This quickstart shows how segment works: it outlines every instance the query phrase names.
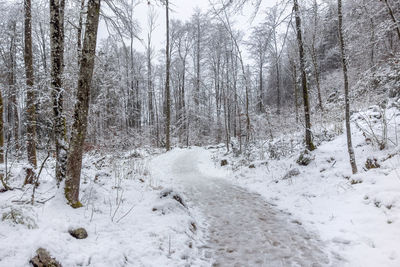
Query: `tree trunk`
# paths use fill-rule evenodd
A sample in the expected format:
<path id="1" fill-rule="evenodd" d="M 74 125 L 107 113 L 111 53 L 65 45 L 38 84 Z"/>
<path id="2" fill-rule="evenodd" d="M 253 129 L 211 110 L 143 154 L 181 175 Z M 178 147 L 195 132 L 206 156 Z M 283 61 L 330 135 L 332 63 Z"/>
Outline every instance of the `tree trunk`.
<path id="1" fill-rule="evenodd" d="M 46 40 L 46 36 L 41 22 L 40 21 L 39 26 L 42 45 L 42 62 L 44 71 L 47 77 L 48 70 L 47 65 L 47 53 Z"/>
<path id="2" fill-rule="evenodd" d="M 276 66 L 276 82 L 277 82 L 276 86 L 277 90 L 277 115 L 280 115 L 281 110 L 280 109 L 281 98 L 280 95 L 280 73 L 279 64 L 279 60 L 277 57 Z"/>
<path id="3" fill-rule="evenodd" d="M 357 168 L 355 159 L 354 150 L 352 144 L 351 132 L 350 117 L 349 89 L 347 70 L 347 60 L 345 50 L 345 46 L 342 27 L 343 23 L 342 8 L 342 1 L 338 0 L 338 27 L 340 43 L 340 46 L 342 61 L 344 80 L 345 105 L 346 129 L 347 139 L 348 151 L 350 159 L 350 162 L 353 174 L 357 173 Z"/>
<path id="4" fill-rule="evenodd" d="M 4 130 L 3 125 L 4 127 L 3 120 L 3 100 L 1 92 L 1 89 L 0 92 L 0 165 L 3 165 L 4 163 Z M 4 179 L 5 178 L 4 171 L 5 168 L 2 167 L 0 173 L 0 181 L 5 190 L 10 190 L 11 188 L 9 187 Z"/>
<path id="5" fill-rule="evenodd" d="M 169 0 L 165 0 L 166 16 L 166 84 L 165 88 L 166 100 L 165 123 L 166 149 L 168 152 L 171 148 L 170 139 L 170 126 L 171 120 L 170 113 L 171 109 L 170 88 L 170 64 L 169 31 Z"/>
<path id="6" fill-rule="evenodd" d="M 281 102 L 280 91 L 280 70 L 279 68 L 280 60 L 278 52 L 276 33 L 275 29 L 274 28 L 274 45 L 276 61 L 275 60 L 276 76 L 276 80 L 277 98 L 277 115 L 280 115 L 280 106 Z"/>
<path id="7" fill-rule="evenodd" d="M 140 132 L 142 124 L 141 120 L 142 116 L 141 111 L 141 105 L 140 90 L 139 81 L 140 80 L 136 79 L 135 93 L 134 95 L 136 99 L 132 100 L 135 101 L 135 128 L 137 128 Z"/>
<path id="8" fill-rule="evenodd" d="M 294 93 L 294 97 L 295 115 L 296 123 L 297 123 L 299 118 L 298 117 L 298 93 L 297 76 L 297 70 L 296 65 L 294 61 L 290 60 L 292 66 L 293 72 L 292 70 L 293 87 Z"/>
<path id="9" fill-rule="evenodd" d="M 180 102 L 181 100 L 180 107 L 180 117 L 181 123 L 180 127 L 181 129 L 180 131 L 183 135 L 186 131 L 186 119 L 187 121 L 186 112 L 185 93 L 185 89 L 186 69 L 186 54 L 185 56 L 182 63 L 182 82 L 180 94 Z"/>
<path id="10" fill-rule="evenodd" d="M 196 85 L 195 100 L 196 112 L 197 112 L 199 107 L 200 87 L 200 46 L 201 40 L 200 21 L 200 17 L 198 17 L 197 20 L 197 31 L 196 50 Z"/>
<path id="11" fill-rule="evenodd" d="M 100 10 L 100 0 L 89 0 L 88 3 L 87 20 L 87 24 L 84 38 L 81 63 L 77 91 L 77 101 L 74 110 L 74 122 L 72 128 L 69 153 L 67 163 L 65 187 L 65 196 L 69 204 L 75 208 L 81 207 L 82 205 L 79 201 L 80 176 L 81 172 L 83 147 L 87 129 L 90 92 L 90 90 L 93 72 L 96 48 L 96 44 Z"/>
<path id="12" fill-rule="evenodd" d="M 315 46 L 316 37 L 318 22 L 318 4 L 316 0 L 314 0 L 314 26 L 312 38 L 311 52 L 311 56 L 313 65 L 314 71 L 315 80 L 317 89 L 318 103 L 319 108 L 323 111 L 323 107 L 322 100 L 320 82 L 320 72 L 318 64 L 316 51 Z"/>
<path id="13" fill-rule="evenodd" d="M 53 126 L 56 151 L 56 177 L 58 186 L 65 177 L 66 171 L 67 150 L 65 118 L 63 114 L 63 94 L 64 94 L 62 86 L 63 65 L 64 59 L 64 9 L 64 0 L 55 0 L 50 2 L 50 35 L 51 57 L 51 81 L 53 104 L 54 124 Z"/>
<path id="14" fill-rule="evenodd" d="M 226 136 L 225 140 L 227 151 L 229 152 L 230 135 L 228 127 L 227 116 L 227 103 L 226 90 L 223 85 L 221 86 L 222 90 L 223 99 L 224 107 L 224 120 L 225 138 Z"/>
<path id="15" fill-rule="evenodd" d="M 217 119 L 217 128 L 216 141 L 219 145 L 222 139 L 222 130 L 221 113 L 221 109 L 222 105 L 220 89 L 220 54 L 218 53 L 216 61 L 216 65 L 214 69 L 214 76 L 215 96 L 216 111 Z"/>
<path id="16" fill-rule="evenodd" d="M 79 15 L 79 19 L 77 33 L 77 45 L 78 63 L 78 67 L 80 66 L 81 62 L 82 44 L 82 40 L 81 42 L 82 37 L 83 19 L 83 15 L 85 4 L 85 0 L 81 0 L 80 11 Z"/>
<path id="17" fill-rule="evenodd" d="M 17 99 L 17 93 L 18 95 L 16 84 L 16 40 L 17 36 L 16 27 L 16 22 L 15 20 L 11 22 L 11 28 L 12 34 L 10 42 L 9 59 L 9 66 L 8 81 L 10 92 L 9 90 L 10 96 L 10 100 L 9 104 L 10 110 L 9 112 L 10 122 L 13 123 L 13 132 L 15 147 L 16 152 L 20 149 L 19 138 L 19 119 Z"/>
<path id="18" fill-rule="evenodd" d="M 383 0 L 385 3 L 388 10 L 388 12 L 392 20 L 395 25 L 396 31 L 399 39 L 400 41 L 400 29 L 399 22 L 397 20 L 394 15 L 393 10 L 390 5 L 388 1 L 389 0 Z"/>
<path id="19" fill-rule="evenodd" d="M 369 15 L 370 19 L 370 30 L 371 34 L 370 39 L 371 47 L 370 56 L 371 68 L 373 68 L 375 64 L 375 24 L 374 19 L 373 17 Z M 369 14 L 367 7 L 364 4 L 364 9 L 365 9 L 367 14 Z"/>
<path id="20" fill-rule="evenodd" d="M 302 36 L 301 21 L 298 3 L 298 1 L 294 0 L 294 8 L 296 20 L 297 39 L 299 50 L 300 68 L 302 79 L 303 102 L 304 106 L 305 126 L 305 136 L 306 148 L 311 151 L 315 149 L 315 147 L 312 141 L 311 123 L 310 118 L 310 112 L 309 97 L 307 83 L 307 77 L 305 69 L 305 59 L 303 41 Z"/>
<path id="21" fill-rule="evenodd" d="M 263 113 L 263 108 L 264 110 L 263 99 L 264 96 L 263 91 L 263 65 L 264 64 L 260 63 L 259 70 L 259 94 L 258 107 L 258 111 L 260 114 Z"/>
<path id="22" fill-rule="evenodd" d="M 34 170 L 37 166 L 36 151 L 36 114 L 35 105 L 36 101 L 35 97 L 35 93 L 33 89 L 34 81 L 33 63 L 32 42 L 32 36 L 31 13 L 31 0 L 24 0 L 25 16 L 25 50 L 24 57 L 26 78 L 27 92 L 27 153 L 29 166 L 27 172 L 25 183 L 32 183 L 35 175 Z"/>
<path id="23" fill-rule="evenodd" d="M 152 78 L 152 73 L 151 54 L 151 33 L 149 33 L 148 36 L 148 45 L 146 53 L 147 53 L 147 86 L 148 100 L 149 120 L 149 125 L 152 126 L 154 125 L 154 118 L 153 97 Z"/>

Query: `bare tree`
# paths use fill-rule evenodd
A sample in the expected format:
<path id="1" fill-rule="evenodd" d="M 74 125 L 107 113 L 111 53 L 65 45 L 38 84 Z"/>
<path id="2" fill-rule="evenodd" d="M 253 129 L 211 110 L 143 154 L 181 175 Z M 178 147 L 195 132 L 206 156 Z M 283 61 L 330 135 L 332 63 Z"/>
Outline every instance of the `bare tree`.
<path id="1" fill-rule="evenodd" d="M 0 165 L 3 165 L 4 163 L 4 129 L 3 124 L 4 126 L 3 119 L 3 99 L 1 93 L 1 89 L 0 92 Z M 4 181 L 5 177 L 4 168 L 1 168 L 0 177 L 0 181 L 5 190 L 9 190 L 11 189 L 7 184 L 5 180 Z"/>
<path id="2" fill-rule="evenodd" d="M 89 104 L 89 98 L 92 78 L 93 74 L 96 48 L 100 9 L 100 0 L 88 0 L 87 22 L 83 45 L 81 65 L 80 67 L 77 91 L 77 100 L 74 111 L 74 122 L 72 128 L 70 144 L 70 148 L 67 161 L 65 188 L 65 196 L 68 202 L 72 207 L 77 208 L 82 206 L 79 200 L 80 177 L 81 173 L 83 146 L 85 140 L 87 128 Z"/>
<path id="3" fill-rule="evenodd" d="M 255 27 L 250 37 L 250 41 L 248 43 L 249 51 L 256 62 L 258 70 L 258 93 L 257 110 L 260 114 L 264 112 L 264 96 L 265 98 L 264 92 L 263 79 L 264 79 L 263 75 L 263 71 L 265 66 L 267 50 L 268 46 L 269 46 L 270 32 L 266 31 L 265 26 Z"/>
<path id="4" fill-rule="evenodd" d="M 389 14 L 394 24 L 394 26 L 396 30 L 399 40 L 400 42 L 400 24 L 395 17 L 394 14 L 393 10 L 388 0 L 379 0 L 385 2 L 385 4 L 387 8 Z"/>
<path id="5" fill-rule="evenodd" d="M 348 151 L 350 159 L 350 162 L 353 174 L 357 173 L 357 168 L 354 151 L 352 144 L 351 130 L 350 119 L 350 111 L 349 90 L 348 75 L 347 73 L 348 65 L 346 56 L 344 39 L 343 34 L 343 25 L 342 4 L 342 0 L 337 0 L 338 8 L 338 27 L 340 43 L 340 48 L 342 60 L 343 73 L 344 79 L 345 106 L 346 129 L 347 141 Z"/>
<path id="6" fill-rule="evenodd" d="M 313 5 L 313 13 L 314 21 L 312 37 L 311 52 L 312 64 L 313 64 L 315 80 L 316 85 L 317 89 L 318 103 L 319 108 L 323 111 L 322 96 L 321 96 L 320 75 L 320 70 L 318 62 L 317 54 L 316 49 L 316 43 L 318 24 L 318 5 L 317 0 L 314 0 Z"/>
<path id="7" fill-rule="evenodd" d="M 171 114 L 171 108 L 170 85 L 170 44 L 169 21 L 169 0 L 164 0 L 166 16 L 166 52 L 165 50 L 166 56 L 166 69 L 165 92 L 165 139 L 166 137 L 165 146 L 167 151 L 171 149 L 170 136 Z"/>
<path id="8" fill-rule="evenodd" d="M 195 49 L 195 68 L 196 72 L 195 87 L 195 94 L 194 98 L 195 106 L 195 110 L 196 112 L 199 108 L 200 87 L 201 75 L 201 42 L 202 44 L 201 17 L 200 10 L 196 10 L 193 19 L 194 19 L 195 27 L 195 44 L 196 42 Z"/>
<path id="9" fill-rule="evenodd" d="M 82 44 L 82 39 L 83 21 L 83 16 L 85 5 L 85 0 L 81 0 L 80 5 L 79 19 L 78 23 L 77 34 L 77 46 L 78 62 L 78 66 L 80 66 L 81 62 Z"/>
<path id="10" fill-rule="evenodd" d="M 153 72 L 152 67 L 152 60 L 154 49 L 152 46 L 152 35 L 155 29 L 156 25 L 156 21 L 157 17 L 154 8 L 150 6 L 149 9 L 148 19 L 147 23 L 148 25 L 147 42 L 145 46 L 146 50 L 147 64 L 147 83 L 148 105 L 148 122 L 149 126 L 153 126 L 155 121 L 154 100 L 153 101 L 154 95 L 154 87 L 152 79 L 153 79 L 152 72 Z"/>
<path id="11" fill-rule="evenodd" d="M 63 94 L 64 96 L 62 78 L 63 74 L 64 54 L 64 14 L 65 0 L 52 0 L 50 3 L 50 35 L 51 57 L 51 83 L 53 103 L 53 107 L 54 121 L 53 125 L 54 129 L 54 135 L 56 151 L 56 178 L 58 185 L 65 178 L 66 170 L 67 151 L 65 118 L 63 114 Z"/>
<path id="12" fill-rule="evenodd" d="M 246 136 L 246 140 L 247 144 L 250 140 L 251 130 L 251 123 L 249 111 L 249 104 L 250 83 L 248 80 L 248 76 L 246 73 L 245 66 L 240 47 L 239 46 L 237 35 L 236 37 L 232 28 L 230 20 L 226 10 L 223 10 L 223 13 L 224 17 L 222 17 L 218 11 L 214 8 L 214 12 L 215 14 L 221 22 L 226 30 L 229 34 L 232 41 L 237 52 L 237 56 L 239 60 L 241 68 L 243 80 L 244 80 L 245 94 L 245 101 L 244 99 L 245 104 Z"/>
<path id="13" fill-rule="evenodd" d="M 301 21 L 298 2 L 297 0 L 293 0 L 296 24 L 297 39 L 299 50 L 300 68 L 302 80 L 303 103 L 304 105 L 305 127 L 305 140 L 307 149 L 311 151 L 315 149 L 315 147 L 312 141 L 311 123 L 310 118 L 310 109 L 308 89 L 307 82 L 307 76 L 305 68 L 305 58 L 303 41 L 302 36 L 302 32 Z"/>
<path id="14" fill-rule="evenodd" d="M 35 170 L 37 166 L 36 151 L 36 110 L 35 106 L 36 102 L 34 88 L 33 89 L 34 83 L 33 56 L 32 49 L 32 33 L 31 10 L 31 0 L 24 0 L 25 20 L 25 46 L 24 57 L 26 78 L 27 92 L 27 153 L 29 166 L 27 169 L 25 184 L 33 182 L 35 175 Z"/>
<path id="15" fill-rule="evenodd" d="M 295 61 L 291 58 L 289 58 L 289 63 L 291 67 L 292 71 L 292 79 L 293 87 L 294 99 L 295 115 L 295 119 L 297 123 L 299 119 L 298 112 L 299 107 L 298 98 L 298 91 L 297 72 L 297 67 Z"/>
<path id="16" fill-rule="evenodd" d="M 15 150 L 19 151 L 19 119 L 17 98 L 18 90 L 16 84 L 16 63 L 17 51 L 16 47 L 17 31 L 17 21 L 13 18 L 9 23 L 9 30 L 10 34 L 9 45 L 9 52 L 8 67 L 9 69 L 8 74 L 9 96 L 9 120 L 13 125 L 13 132 L 12 130 L 14 136 Z"/>

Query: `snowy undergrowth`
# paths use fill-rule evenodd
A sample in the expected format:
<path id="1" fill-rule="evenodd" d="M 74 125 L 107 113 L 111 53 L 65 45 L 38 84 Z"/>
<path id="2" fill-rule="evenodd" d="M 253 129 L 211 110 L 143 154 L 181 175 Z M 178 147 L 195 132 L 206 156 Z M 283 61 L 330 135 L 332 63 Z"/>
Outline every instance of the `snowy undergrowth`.
<path id="1" fill-rule="evenodd" d="M 399 143 L 400 115 L 399 102 L 390 104 L 384 109 L 374 106 L 363 112 L 352 115 L 353 141 L 359 173 L 352 175 L 348 157 L 346 138 L 343 134 L 321 143 L 316 150 L 306 156 L 312 161 L 306 166 L 301 166 L 297 163 L 301 150 L 295 135 L 268 143 L 281 145 L 273 147 L 280 156 L 272 156 L 268 149 L 255 146 L 251 149 L 252 158 L 244 156 L 236 157 L 232 153 L 226 154 L 223 146 L 210 148 L 217 163 L 226 158 L 229 164 L 223 167 L 232 171 L 232 175 L 226 176 L 243 186 L 261 194 L 272 204 L 291 213 L 307 229 L 317 232 L 330 248 L 344 258 L 347 266 L 400 266 L 400 150 Z M 386 145 L 384 149 L 377 140 L 384 141 Z"/>
<path id="2" fill-rule="evenodd" d="M 24 201 L 30 201 L 32 188 L 27 186 L 21 190 L 0 193 L 0 266 L 29 266 L 29 261 L 34 255 L 37 248 L 43 247 L 64 266 L 184 266 L 192 264 L 197 258 L 196 242 L 200 239 L 193 227 L 197 223 L 188 206 L 183 206 L 169 195 L 165 195 L 164 188 L 158 177 L 153 176 L 149 163 L 151 156 L 148 152 L 142 150 L 116 154 L 103 154 L 89 153 L 84 156 L 81 184 L 81 200 L 85 207 L 78 209 L 73 209 L 66 205 L 63 194 L 56 186 L 53 175 L 54 171 L 54 160 L 48 160 L 40 178 L 40 185 L 36 191 L 35 199 L 37 202 L 32 206 Z M 13 167 L 10 183 L 15 186 L 21 186 L 23 179 L 22 165 L 17 163 Z M 88 233 L 88 239 L 78 240 L 72 237 L 68 231 L 77 227 L 84 227 Z"/>

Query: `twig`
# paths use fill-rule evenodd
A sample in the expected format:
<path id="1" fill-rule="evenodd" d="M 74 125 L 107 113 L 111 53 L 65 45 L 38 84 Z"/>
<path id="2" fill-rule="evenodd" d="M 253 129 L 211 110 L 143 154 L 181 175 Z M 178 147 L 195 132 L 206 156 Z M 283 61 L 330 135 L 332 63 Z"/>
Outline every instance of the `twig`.
<path id="1" fill-rule="evenodd" d="M 124 218 L 132 211 L 135 206 L 134 204 L 125 214 L 116 221 L 118 223 Z"/>
<path id="2" fill-rule="evenodd" d="M 11 202 L 13 203 L 26 204 L 32 201 L 30 200 L 12 200 Z M 56 196 L 53 196 L 49 198 L 41 201 L 37 200 L 36 203 L 43 204 L 44 204 L 55 197 Z"/>
<path id="3" fill-rule="evenodd" d="M 34 197 L 35 191 L 38 186 L 39 177 L 40 177 L 42 170 L 44 166 L 44 165 L 50 156 L 50 151 L 48 151 L 48 153 L 46 157 L 42 163 L 38 174 L 35 179 L 32 193 L 31 203 L 33 206 L 34 202 Z"/>

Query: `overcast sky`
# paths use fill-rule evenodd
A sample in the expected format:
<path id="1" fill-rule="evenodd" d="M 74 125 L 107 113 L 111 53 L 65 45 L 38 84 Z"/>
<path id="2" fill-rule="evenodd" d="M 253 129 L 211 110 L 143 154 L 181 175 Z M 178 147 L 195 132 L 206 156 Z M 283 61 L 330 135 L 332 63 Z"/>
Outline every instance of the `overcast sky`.
<path id="1" fill-rule="evenodd" d="M 191 17 L 195 8 L 199 8 L 204 12 L 212 8 L 208 0 L 170 0 L 170 5 L 172 10 L 170 13 L 170 19 L 179 19 L 183 21 L 189 20 Z M 165 46 L 165 9 L 161 6 L 154 5 L 158 18 L 156 23 L 157 27 L 153 34 L 153 41 L 154 47 L 157 51 Z M 250 27 L 255 25 L 262 18 L 263 12 L 259 12 L 254 21 L 250 21 L 254 11 L 254 7 L 250 4 L 239 14 L 238 14 L 233 18 L 244 32 L 249 32 Z M 146 1 L 141 1 L 142 3 L 137 6 L 134 11 L 134 15 L 139 22 L 142 30 L 139 37 L 144 39 L 147 34 L 147 29 L 146 27 L 149 8 Z M 105 28 L 105 24 L 101 22 L 99 32 L 99 38 L 103 38 L 107 36 L 107 32 Z M 274 5 L 277 0 L 263 0 L 263 8 Z M 139 51 L 145 51 L 143 46 L 138 40 L 135 44 L 135 49 Z M 154 4 L 155 0 L 150 1 Z"/>

